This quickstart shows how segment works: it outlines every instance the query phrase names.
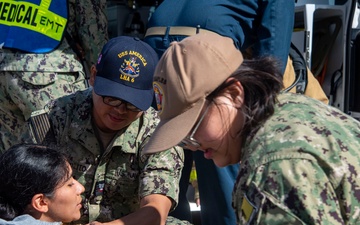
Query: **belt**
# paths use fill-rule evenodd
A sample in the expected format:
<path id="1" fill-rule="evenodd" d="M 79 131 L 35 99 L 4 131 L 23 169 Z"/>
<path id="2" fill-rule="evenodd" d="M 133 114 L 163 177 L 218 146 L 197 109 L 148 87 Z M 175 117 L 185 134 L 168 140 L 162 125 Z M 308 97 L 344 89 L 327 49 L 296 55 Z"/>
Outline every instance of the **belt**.
<path id="1" fill-rule="evenodd" d="M 179 35 L 190 36 L 194 35 L 198 33 L 214 33 L 214 32 L 204 29 L 193 27 L 179 26 L 175 26 L 173 27 L 169 27 L 169 35 Z M 146 32 L 145 37 L 150 36 L 161 35 L 161 36 L 165 35 L 168 27 L 149 27 Z"/>

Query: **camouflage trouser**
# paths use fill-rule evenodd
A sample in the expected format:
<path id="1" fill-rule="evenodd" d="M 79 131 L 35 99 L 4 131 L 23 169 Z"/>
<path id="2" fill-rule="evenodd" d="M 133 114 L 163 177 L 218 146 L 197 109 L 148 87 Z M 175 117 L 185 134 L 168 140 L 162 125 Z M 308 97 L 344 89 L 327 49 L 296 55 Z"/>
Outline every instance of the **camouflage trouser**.
<path id="1" fill-rule="evenodd" d="M 166 225 L 192 225 L 191 223 L 185 220 L 180 220 L 174 217 L 169 216 L 166 221 Z"/>
<path id="2" fill-rule="evenodd" d="M 27 142 L 31 142 L 32 140 L 30 136 L 27 121 L 30 117 L 31 113 L 36 110 L 43 109 L 48 102 L 59 97 L 70 94 L 78 90 L 82 90 L 86 88 L 85 77 L 82 72 L 61 73 L 49 72 L 30 72 L 8 71 L 0 71 L 0 153 L 6 150 L 11 146 L 18 143 Z"/>

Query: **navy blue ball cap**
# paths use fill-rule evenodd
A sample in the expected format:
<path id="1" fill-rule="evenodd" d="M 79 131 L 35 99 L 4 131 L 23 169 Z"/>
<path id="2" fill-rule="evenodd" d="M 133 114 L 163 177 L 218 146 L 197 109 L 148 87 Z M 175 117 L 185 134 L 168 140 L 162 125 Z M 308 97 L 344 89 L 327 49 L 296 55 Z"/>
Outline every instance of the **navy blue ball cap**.
<path id="1" fill-rule="evenodd" d="M 104 96 L 108 96 L 124 100 L 144 111 L 148 109 L 152 103 L 154 94 L 152 84 L 155 68 L 158 62 L 158 56 L 152 47 L 138 38 L 126 36 L 119 36 L 108 41 L 104 46 L 99 56 L 96 67 L 97 71 L 94 84 L 94 90 L 97 95 Z"/>

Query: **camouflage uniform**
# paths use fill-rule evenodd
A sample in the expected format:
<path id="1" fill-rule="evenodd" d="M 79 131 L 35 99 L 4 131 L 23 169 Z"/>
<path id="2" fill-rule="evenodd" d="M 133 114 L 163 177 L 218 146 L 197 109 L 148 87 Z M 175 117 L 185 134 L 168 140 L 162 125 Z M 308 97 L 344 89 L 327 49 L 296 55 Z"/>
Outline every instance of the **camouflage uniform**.
<path id="1" fill-rule="evenodd" d="M 241 167 L 233 195 L 233 202 L 240 224 L 324 224 L 328 225 L 341 224 L 360 224 L 360 123 L 342 112 L 313 99 L 300 95 L 296 95 L 288 93 L 279 96 L 274 115 L 270 117 L 252 139 L 248 138 L 243 149 Z"/>
<path id="2" fill-rule="evenodd" d="M 11 146 L 19 142 L 27 142 L 31 141 L 30 137 L 24 134 L 28 128 L 25 122 L 29 119 L 31 112 L 43 108 L 45 104 L 51 100 L 86 88 L 85 77 L 82 66 L 72 49 L 64 38 L 58 48 L 51 52 L 46 54 L 26 54 L 22 52 L 14 51 L 6 49 L 0 49 L 0 153 L 6 150 Z M 105 0 L 98 1 L 80 0 L 69 0 L 69 7 L 68 30 L 72 37 L 79 40 L 85 53 L 87 65 L 94 64 L 101 49 L 108 39 L 107 30 L 107 19 L 105 14 L 106 4 Z"/>
<path id="3" fill-rule="evenodd" d="M 120 218 L 138 209 L 141 198 L 150 194 L 162 194 L 169 197 L 175 207 L 178 196 L 178 184 L 183 164 L 183 150 L 177 147 L 154 155 L 142 155 L 141 151 L 159 121 L 155 110 L 151 108 L 126 128 L 118 133 L 105 150 L 99 142 L 97 133 L 92 124 L 92 88 L 61 98 L 53 103 L 49 115 L 57 145 L 69 155 L 75 177 L 85 188 L 84 196 L 86 200 L 84 216 L 77 222 L 83 224 L 94 220 L 105 222 Z M 172 222 L 167 224 L 186 224 L 169 217 Z M 54 142 L 47 138 L 48 145 Z"/>

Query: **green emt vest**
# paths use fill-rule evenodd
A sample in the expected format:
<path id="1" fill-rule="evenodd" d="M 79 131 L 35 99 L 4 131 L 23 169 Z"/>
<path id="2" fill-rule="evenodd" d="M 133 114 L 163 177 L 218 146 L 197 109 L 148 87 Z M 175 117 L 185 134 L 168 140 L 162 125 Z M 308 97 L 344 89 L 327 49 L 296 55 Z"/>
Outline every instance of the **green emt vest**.
<path id="1" fill-rule="evenodd" d="M 67 0 L 27 0 L 23 1 L 17 0 L 0 0 L 0 48 L 7 48 L 19 50 L 32 53 L 44 53 L 49 52 L 56 48 L 60 43 L 63 37 L 66 27 L 68 15 L 68 7 Z"/>

